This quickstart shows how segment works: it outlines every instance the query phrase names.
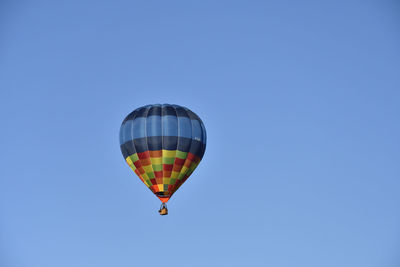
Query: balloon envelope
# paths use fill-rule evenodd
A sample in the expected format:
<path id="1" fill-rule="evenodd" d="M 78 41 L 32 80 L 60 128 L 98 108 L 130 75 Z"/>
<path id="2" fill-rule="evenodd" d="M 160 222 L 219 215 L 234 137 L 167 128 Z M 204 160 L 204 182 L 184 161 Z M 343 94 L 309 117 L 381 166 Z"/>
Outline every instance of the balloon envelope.
<path id="1" fill-rule="evenodd" d="M 189 177 L 198 165 L 204 154 L 206 146 L 206 131 L 204 125 L 199 117 L 193 112 L 187 108 L 178 105 L 160 104 L 148 105 L 137 109 L 130 113 L 123 121 L 120 130 L 120 147 L 124 158 L 128 164 L 150 190 L 165 204 L 174 193 Z"/>

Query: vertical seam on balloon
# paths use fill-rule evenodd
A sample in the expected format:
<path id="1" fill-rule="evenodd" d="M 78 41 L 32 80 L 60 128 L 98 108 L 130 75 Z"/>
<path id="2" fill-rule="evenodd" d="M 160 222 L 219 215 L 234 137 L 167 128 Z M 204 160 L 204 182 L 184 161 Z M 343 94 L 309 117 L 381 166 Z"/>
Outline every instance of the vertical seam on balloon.
<path id="1" fill-rule="evenodd" d="M 195 157 L 193 161 L 189 167 L 187 172 L 184 174 L 188 176 L 185 178 L 183 178 L 183 183 L 182 181 L 181 186 L 190 176 L 193 173 L 200 163 L 201 160 L 204 155 L 206 146 L 206 132 L 205 127 L 201 119 L 196 115 L 198 117 L 197 121 L 199 122 L 201 131 L 201 142 L 203 146 L 201 153 L 202 153 L 201 157 L 196 154 L 194 154 Z M 199 159 L 197 163 L 195 162 L 197 156 Z"/>
<path id="2" fill-rule="evenodd" d="M 120 145 L 121 149 L 123 146 L 126 151 L 125 145 L 126 146 L 125 144 L 127 143 L 125 135 L 126 130 L 125 129 L 126 123 L 128 120 L 124 122 L 123 122 L 120 128 Z M 125 152 L 129 155 L 126 157 L 130 157 L 129 153 Z M 125 162 L 126 160 L 126 159 L 124 155 L 123 155 Z M 121 141 L 124 141 L 122 144 Z M 122 148 L 121 151 L 123 154 Z"/>
<path id="3" fill-rule="evenodd" d="M 164 148 L 163 143 L 164 136 L 163 129 L 163 120 L 164 108 L 164 104 L 161 104 L 161 161 L 162 169 L 161 167 L 162 177 L 162 181 L 164 181 L 164 162 L 163 158 L 164 158 L 163 152 Z"/>
<path id="4" fill-rule="evenodd" d="M 150 160 L 151 164 L 151 167 L 153 174 L 155 180 L 155 175 L 153 166 L 153 162 L 151 157 L 149 148 L 148 143 L 147 126 L 147 124 L 148 114 L 151 108 L 151 106 L 149 106 L 147 110 L 147 113 L 145 115 L 145 132 L 146 142 L 147 152 L 149 155 Z M 149 179 L 150 181 L 150 176 Z"/>
<path id="5" fill-rule="evenodd" d="M 202 154 L 200 160 L 201 160 L 204 155 L 206 149 L 207 135 L 206 130 L 204 124 L 200 118 L 199 117 L 200 125 L 202 130 L 202 134 L 204 137 L 203 141 L 202 139 L 203 149 Z"/>
<path id="6" fill-rule="evenodd" d="M 183 109 L 187 116 L 190 120 L 191 124 L 191 130 L 190 145 L 187 153 L 186 158 L 184 162 L 178 175 L 178 178 L 175 183 L 175 188 L 173 188 L 173 193 L 171 195 L 176 192 L 177 189 L 181 186 L 183 182 L 181 182 L 177 187 L 178 181 L 182 181 L 183 179 L 184 178 L 180 179 L 179 176 L 182 174 L 186 174 L 186 173 L 189 169 L 189 168 L 184 172 L 182 172 L 183 167 L 188 159 L 187 158 L 190 152 L 193 141 L 192 137 L 193 133 L 192 121 L 187 111 L 186 112 L 186 108 L 183 107 L 182 109 Z"/>
<path id="7" fill-rule="evenodd" d="M 176 156 L 179 145 L 179 138 L 180 140 L 179 133 L 179 118 L 178 113 L 176 109 L 173 105 L 171 105 L 174 110 L 176 114 L 177 122 L 177 139 L 175 152 L 174 159 L 173 168 L 172 166 L 171 174 L 169 178 L 171 179 L 169 179 L 168 188 L 171 183 L 172 175 L 172 174 L 175 164 Z M 170 191 L 169 194 L 170 195 L 171 195 Z"/>
<path id="8" fill-rule="evenodd" d="M 181 166 L 180 166 L 178 175 L 174 184 L 174 185 L 180 180 L 179 178 L 179 174 L 180 176 L 183 167 L 186 160 L 186 158 L 184 162 Z M 171 196 L 176 190 L 176 188 L 173 187 L 171 192 Z M 184 108 L 182 108 L 186 114 L 188 119 L 190 119 L 189 116 Z M 191 144 L 189 145 L 189 149 L 187 153 L 188 154 L 190 150 Z M 179 147 L 179 142 L 177 142 L 177 146 Z M 192 127 L 190 124 L 191 130 L 192 132 Z M 179 125 L 178 123 L 178 128 L 179 126 Z M 180 152 L 185 152 L 183 151 L 182 151 Z M 178 133 L 179 135 L 179 130 Z M 179 121 L 177 122 L 179 123 Z M 177 149 L 178 151 L 178 148 Z M 186 156 L 187 158 L 187 155 Z"/>
<path id="9" fill-rule="evenodd" d="M 143 165 L 140 158 L 139 157 L 137 148 L 136 148 L 133 136 L 133 122 L 136 118 L 137 117 L 137 113 L 135 113 L 135 115 L 132 120 L 131 133 L 131 137 L 133 146 L 135 150 L 135 152 L 137 155 L 139 159 L 140 167 L 144 168 L 143 167 Z M 147 176 L 148 179 L 147 180 L 150 185 L 148 188 L 152 191 L 154 191 L 151 188 L 152 183 L 146 172 L 145 173 L 144 175 Z M 140 174 L 139 177 L 140 179 Z"/>

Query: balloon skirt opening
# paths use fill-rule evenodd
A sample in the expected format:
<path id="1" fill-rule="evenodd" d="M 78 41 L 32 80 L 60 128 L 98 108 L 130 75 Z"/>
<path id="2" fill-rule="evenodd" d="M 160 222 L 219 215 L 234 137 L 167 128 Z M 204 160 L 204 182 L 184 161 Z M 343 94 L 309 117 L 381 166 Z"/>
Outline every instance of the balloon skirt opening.
<path id="1" fill-rule="evenodd" d="M 169 201 L 170 197 L 167 197 L 157 196 L 161 201 L 163 203 L 167 203 Z"/>

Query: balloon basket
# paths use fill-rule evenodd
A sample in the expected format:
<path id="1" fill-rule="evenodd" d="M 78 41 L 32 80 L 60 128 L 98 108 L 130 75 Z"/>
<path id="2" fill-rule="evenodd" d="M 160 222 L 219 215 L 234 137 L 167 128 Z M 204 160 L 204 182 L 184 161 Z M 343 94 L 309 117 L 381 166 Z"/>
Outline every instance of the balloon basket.
<path id="1" fill-rule="evenodd" d="M 168 210 L 166 205 L 164 202 L 161 206 L 159 211 L 158 211 L 161 216 L 166 215 L 168 214 Z"/>

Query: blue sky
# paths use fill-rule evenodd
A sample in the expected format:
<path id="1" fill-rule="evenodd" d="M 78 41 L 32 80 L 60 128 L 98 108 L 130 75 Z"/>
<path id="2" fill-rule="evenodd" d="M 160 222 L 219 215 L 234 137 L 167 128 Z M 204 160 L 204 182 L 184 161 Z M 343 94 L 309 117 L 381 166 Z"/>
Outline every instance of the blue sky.
<path id="1" fill-rule="evenodd" d="M 366 267 L 397 267 L 400 263 L 400 166 L 399 123 L 400 105 L 400 5 L 395 1 L 125 1 L 4 1 L 0 2 L 0 87 L 1 148 L 0 159 L 0 267 L 23 267 L 183 266 Z M 207 129 L 208 145 L 202 163 L 169 203 L 170 215 L 162 217 L 158 215 L 159 201 L 140 181 L 124 162 L 119 149 L 118 132 L 123 118 L 136 107 L 153 103 L 172 103 L 187 106 L 201 117 Z"/>

